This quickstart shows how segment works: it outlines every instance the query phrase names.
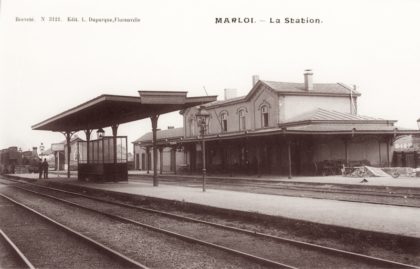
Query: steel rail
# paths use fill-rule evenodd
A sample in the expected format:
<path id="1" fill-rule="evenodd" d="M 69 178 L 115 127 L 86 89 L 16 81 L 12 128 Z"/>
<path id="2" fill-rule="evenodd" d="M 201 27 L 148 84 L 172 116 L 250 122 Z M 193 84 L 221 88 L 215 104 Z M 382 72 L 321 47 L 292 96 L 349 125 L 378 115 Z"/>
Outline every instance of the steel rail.
<path id="1" fill-rule="evenodd" d="M 63 224 L 58 222 L 47 216 L 25 205 L 2 193 L 0 193 L 0 196 L 21 207 L 36 215 L 60 228 L 71 235 L 79 238 L 92 245 L 96 248 L 105 252 L 120 260 L 126 264 L 137 268 L 148 269 L 148 267 L 130 258 L 119 252 L 114 250 L 95 240 L 82 234 Z"/>
<path id="2" fill-rule="evenodd" d="M 317 193 L 342 194 L 351 194 L 356 195 L 384 197 L 391 198 L 411 199 L 416 200 L 420 200 L 420 194 L 416 193 L 412 194 L 398 193 L 391 193 L 363 190 L 360 192 L 349 190 L 330 190 L 321 188 L 313 187 L 314 188 L 303 186 L 302 187 L 296 186 L 290 186 L 292 187 L 264 184 L 266 185 L 256 185 L 244 183 L 220 182 L 224 184 L 232 186 L 251 187 L 265 189 L 290 190 L 293 191 L 305 191 Z M 298 195 L 283 193 L 278 194 L 280 195 L 290 197 L 300 197 L 323 200 L 331 200 L 348 202 L 359 203 L 364 203 L 380 205 L 386 205 L 403 207 L 420 208 L 420 205 L 411 205 L 399 203 L 386 203 L 370 201 L 363 200 L 345 199 L 343 198 L 315 197 Z M 178 185 L 177 182 L 171 179 L 167 179 L 163 178 L 162 180 L 172 185 Z M 14 179 L 8 178 L 6 180 L 17 181 L 15 182 L 24 183 Z M 216 185 L 216 183 L 208 182 L 208 184 Z M 134 179 L 132 180 L 143 181 L 142 179 Z M 26 182 L 27 185 L 31 183 Z"/>
<path id="3" fill-rule="evenodd" d="M 157 210 L 112 201 L 108 201 L 103 199 L 73 192 L 42 186 L 35 184 L 29 184 L 34 186 L 81 197 L 106 203 L 120 206 L 145 211 L 187 221 L 210 225 L 216 227 L 228 230 L 244 233 L 246 234 L 288 243 L 298 246 L 305 247 L 328 253 L 345 256 L 357 259 L 381 264 L 389 266 L 398 266 L 402 268 L 420 268 L 418 266 L 407 264 L 371 256 L 347 251 L 296 240 L 276 236 L 239 228 L 192 218 Z M 29 192 L 31 192 L 46 197 L 64 202 L 82 208 L 100 213 L 100 214 L 109 215 L 109 217 L 115 218 L 136 224 L 137 223 L 147 228 L 154 229 L 160 229 L 155 227 L 122 217 L 116 216 L 108 213 L 102 212 L 71 202 L 49 195 L 30 190 L 17 186 L 12 186 Z M 165 230 L 163 230 L 170 234 L 178 236 L 178 234 Z M 187 240 L 198 240 L 190 237 L 186 237 Z M 213 243 L 204 242 L 208 245 Z M 186 236 L 180 235 L 182 237 Z"/>
<path id="4" fill-rule="evenodd" d="M 4 232 L 1 228 L 0 230 L 0 234 L 1 236 L 8 245 L 14 252 L 15 255 L 18 256 L 19 260 L 23 263 L 24 263 L 27 268 L 31 269 L 35 269 L 35 267 L 33 265 L 21 251 L 13 242 Z"/>
<path id="5" fill-rule="evenodd" d="M 227 247 L 205 241 L 181 234 L 164 229 L 159 228 L 146 224 L 131 219 L 108 213 L 88 207 L 56 197 L 20 187 L 11 185 L 13 187 L 41 196 L 51 199 L 83 209 L 89 211 L 106 216 L 113 219 L 132 224 L 155 231 L 161 233 L 176 237 L 188 242 L 196 243 L 207 246 L 241 256 L 248 259 L 261 264 L 267 265 L 271 267 L 293 269 L 298 269 L 292 266 L 274 261 L 240 251 Z"/>

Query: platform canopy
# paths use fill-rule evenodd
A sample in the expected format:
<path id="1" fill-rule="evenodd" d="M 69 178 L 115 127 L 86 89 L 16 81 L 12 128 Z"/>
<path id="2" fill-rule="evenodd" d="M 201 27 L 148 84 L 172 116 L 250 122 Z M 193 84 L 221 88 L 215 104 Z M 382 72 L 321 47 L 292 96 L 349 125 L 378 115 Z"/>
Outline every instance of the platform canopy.
<path id="1" fill-rule="evenodd" d="M 180 110 L 210 102 L 215 101 L 218 96 L 187 97 L 187 92 L 181 91 L 139 91 L 139 96 L 128 96 L 110 95 L 104 94 L 61 113 L 32 126 L 32 130 L 43 130 L 63 132 L 71 132 L 89 129 L 96 129 L 147 118 L 152 116 Z"/>

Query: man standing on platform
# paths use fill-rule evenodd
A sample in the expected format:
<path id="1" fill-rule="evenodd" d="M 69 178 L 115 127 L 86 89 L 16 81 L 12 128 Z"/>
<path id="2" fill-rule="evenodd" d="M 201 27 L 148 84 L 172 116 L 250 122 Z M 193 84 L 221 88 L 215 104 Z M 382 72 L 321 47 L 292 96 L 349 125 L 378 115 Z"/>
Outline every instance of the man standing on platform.
<path id="1" fill-rule="evenodd" d="M 39 175 L 39 179 L 43 178 L 42 177 L 43 171 L 43 164 L 42 159 L 39 159 L 38 168 Z"/>
<path id="2" fill-rule="evenodd" d="M 44 162 L 42 164 L 43 170 L 42 168 L 44 175 L 44 179 L 47 179 L 48 177 L 48 161 L 47 163 L 46 158 L 44 158 Z"/>

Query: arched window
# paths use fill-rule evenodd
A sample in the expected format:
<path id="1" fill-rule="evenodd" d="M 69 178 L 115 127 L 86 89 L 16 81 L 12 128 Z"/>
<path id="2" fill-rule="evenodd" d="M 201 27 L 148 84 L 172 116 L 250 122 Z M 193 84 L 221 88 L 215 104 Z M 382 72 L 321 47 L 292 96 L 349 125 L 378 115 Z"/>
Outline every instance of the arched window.
<path id="1" fill-rule="evenodd" d="M 239 111 L 239 130 L 244 130 L 246 129 L 246 125 L 245 110 L 243 109 Z"/>
<path id="2" fill-rule="evenodd" d="M 268 127 L 269 119 L 269 114 L 268 107 L 265 105 L 261 107 L 261 121 L 262 127 Z"/>
<path id="3" fill-rule="evenodd" d="M 227 117 L 228 117 L 226 112 L 222 113 L 221 114 L 221 126 L 222 132 L 227 132 Z"/>

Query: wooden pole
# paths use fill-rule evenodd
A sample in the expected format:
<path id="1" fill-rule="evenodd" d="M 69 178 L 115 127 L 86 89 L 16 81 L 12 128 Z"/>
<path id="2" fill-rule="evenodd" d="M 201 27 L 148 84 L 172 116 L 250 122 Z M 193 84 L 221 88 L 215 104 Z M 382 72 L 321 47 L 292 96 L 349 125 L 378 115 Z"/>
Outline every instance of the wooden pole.
<path id="1" fill-rule="evenodd" d="M 60 163 L 60 152 L 58 151 L 56 152 L 57 158 L 57 164 L 56 171 L 59 171 Z"/>
<path id="2" fill-rule="evenodd" d="M 150 172 L 150 168 L 149 170 L 150 166 L 149 161 L 150 151 L 150 147 L 146 147 L 146 154 L 145 161 L 147 173 L 148 175 Z"/>
<path id="3" fill-rule="evenodd" d="M 177 152 L 176 147 L 173 147 L 172 149 L 174 153 L 173 152 L 174 156 L 173 160 L 174 164 L 174 174 L 177 174 L 177 170 L 176 159 L 176 154 Z"/>
<path id="4" fill-rule="evenodd" d="M 348 166 L 348 140 L 346 136 L 344 139 L 345 155 L 345 165 Z"/>
<path id="5" fill-rule="evenodd" d="M 288 178 L 291 179 L 292 177 L 292 167 L 291 150 L 291 143 L 290 139 L 287 139 L 288 156 Z"/>
<path id="6" fill-rule="evenodd" d="M 388 137 L 387 142 L 387 166 L 389 167 L 391 166 L 390 161 L 390 141 L 391 141 Z"/>
<path id="7" fill-rule="evenodd" d="M 161 147 L 159 148 L 159 152 L 160 168 L 160 174 L 162 174 L 163 170 L 163 147 Z"/>
<path id="8" fill-rule="evenodd" d="M 382 164 L 381 149 L 381 139 L 378 139 L 378 143 L 379 149 L 378 147 L 379 151 L 378 153 L 379 155 L 379 165 L 381 168 Z"/>

